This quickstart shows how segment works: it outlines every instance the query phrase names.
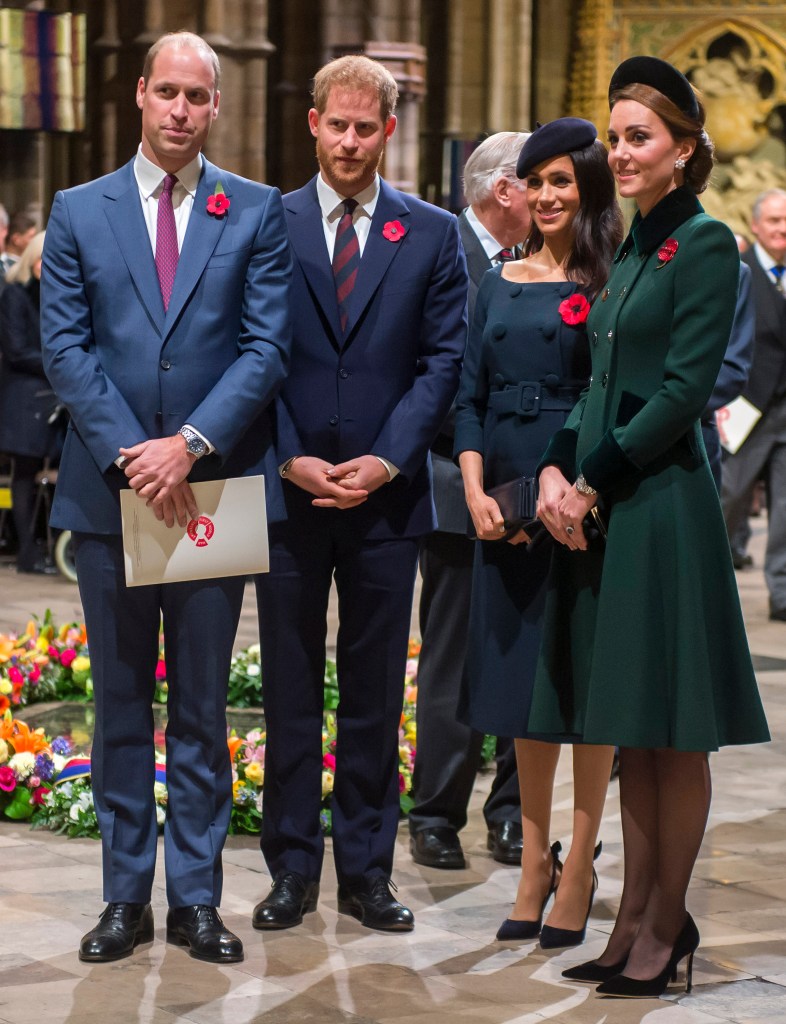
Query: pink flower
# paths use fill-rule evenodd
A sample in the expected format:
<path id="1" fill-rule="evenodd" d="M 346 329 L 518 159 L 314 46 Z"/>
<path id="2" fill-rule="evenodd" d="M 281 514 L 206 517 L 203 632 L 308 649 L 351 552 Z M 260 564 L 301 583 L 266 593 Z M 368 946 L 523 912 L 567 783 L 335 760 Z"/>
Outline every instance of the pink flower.
<path id="1" fill-rule="evenodd" d="M 679 244 L 677 240 L 673 238 L 667 238 L 658 251 L 658 258 L 659 262 L 656 268 L 657 270 L 671 261 L 679 248 Z"/>
<path id="2" fill-rule="evenodd" d="M 51 791 L 49 787 L 41 786 L 32 792 L 31 796 L 33 804 L 37 806 L 42 805 L 47 794 Z"/>
<path id="3" fill-rule="evenodd" d="M 41 780 L 37 775 L 32 775 L 29 779 L 27 783 L 30 789 L 35 789 L 41 786 Z"/>
<path id="4" fill-rule="evenodd" d="M 399 773 L 398 777 L 399 785 L 399 790 L 400 794 L 406 792 L 406 780 L 403 774 Z"/>
<path id="5" fill-rule="evenodd" d="M 587 319 L 590 309 L 590 303 L 583 295 L 576 293 L 563 301 L 559 306 L 558 310 L 564 322 L 569 325 L 574 326 L 584 323 Z"/>
<path id="6" fill-rule="evenodd" d="M 59 653 L 56 647 L 50 645 L 47 652 L 49 659 L 59 659 Z"/>
<path id="7" fill-rule="evenodd" d="M 407 230 L 399 220 L 393 220 L 385 223 L 382 231 L 383 237 L 392 242 L 399 242 L 406 234 Z"/>
<path id="8" fill-rule="evenodd" d="M 8 678 L 11 683 L 18 686 L 24 684 L 24 678 L 20 670 L 15 666 L 11 666 L 8 671 Z"/>
<path id="9" fill-rule="evenodd" d="M 15 789 L 17 782 L 16 776 L 13 770 L 6 765 L 0 766 L 0 790 L 7 792 L 11 792 Z"/>
<path id="10" fill-rule="evenodd" d="M 207 212 L 217 217 L 223 217 L 229 209 L 231 204 L 229 199 L 225 194 L 219 181 L 213 194 L 207 198 Z"/>
<path id="11" fill-rule="evenodd" d="M 155 675 L 156 680 L 160 681 L 166 678 L 166 674 L 167 674 L 165 662 L 163 659 L 159 659 L 156 666 Z"/>
<path id="12" fill-rule="evenodd" d="M 29 679 L 31 683 L 36 683 L 40 679 L 41 673 L 40 665 L 36 663 L 31 670 L 29 674 Z"/>
<path id="13" fill-rule="evenodd" d="M 70 666 L 77 656 L 77 651 L 71 648 L 67 648 L 61 653 L 60 658 L 61 665 L 66 668 L 70 667 Z"/>
<path id="14" fill-rule="evenodd" d="M 336 766 L 336 759 L 334 755 L 329 753 L 323 754 L 323 767 L 330 769 L 335 770 Z"/>

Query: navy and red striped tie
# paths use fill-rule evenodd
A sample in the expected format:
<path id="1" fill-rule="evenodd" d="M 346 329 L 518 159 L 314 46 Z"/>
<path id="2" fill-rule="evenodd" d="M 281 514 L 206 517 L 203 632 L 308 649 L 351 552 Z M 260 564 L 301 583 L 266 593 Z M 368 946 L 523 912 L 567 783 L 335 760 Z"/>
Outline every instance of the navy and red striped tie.
<path id="1" fill-rule="evenodd" d="M 356 199 L 344 199 L 344 212 L 339 220 L 336 237 L 332 263 L 337 297 L 341 330 L 345 332 L 348 319 L 349 301 L 355 283 L 360 262 L 359 244 L 353 221 L 353 213 L 358 204 Z"/>

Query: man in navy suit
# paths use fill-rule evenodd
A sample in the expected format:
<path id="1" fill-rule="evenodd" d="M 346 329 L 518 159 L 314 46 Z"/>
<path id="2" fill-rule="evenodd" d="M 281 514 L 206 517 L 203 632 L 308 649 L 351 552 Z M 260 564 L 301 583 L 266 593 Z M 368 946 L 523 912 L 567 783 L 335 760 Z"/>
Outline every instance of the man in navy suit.
<path id="1" fill-rule="evenodd" d="M 274 881 L 271 891 L 254 910 L 253 927 L 264 929 L 295 926 L 316 906 L 324 848 L 320 827 L 323 698 L 327 604 L 333 578 L 340 598 L 337 655 L 340 696 L 332 824 L 339 911 L 357 917 L 365 926 L 392 931 L 411 930 L 414 916 L 389 891 L 399 810 L 398 734 L 419 538 L 435 527 L 428 451 L 456 392 L 466 333 L 467 273 L 455 217 L 395 190 L 377 176 L 377 168 L 395 125 L 396 82 L 383 66 L 362 56 L 348 56 L 330 62 L 317 73 L 308 124 L 316 142 L 319 175 L 284 200 L 294 259 L 294 334 L 291 373 L 276 403 L 276 446 L 288 515 L 287 521 L 271 530 L 271 572 L 258 580 L 267 740 L 261 848 Z"/>
<path id="2" fill-rule="evenodd" d="M 105 912 L 80 946 L 81 960 L 114 961 L 153 937 L 151 898 L 156 850 L 152 701 L 162 612 L 168 671 L 167 779 L 168 803 L 164 845 L 168 904 L 167 941 L 186 946 L 194 958 L 222 964 L 243 959 L 242 942 L 225 928 L 218 913 L 222 882 L 221 853 L 230 819 L 232 795 L 225 712 L 228 672 L 245 583 L 241 577 L 131 588 L 125 587 L 119 494 L 129 484 L 169 527 L 199 515 L 189 481 L 227 478 L 269 471 L 272 520 L 283 515 L 266 407 L 286 375 L 291 339 L 291 263 L 280 193 L 218 169 L 200 154 L 219 109 L 219 63 L 210 46 L 189 32 L 164 35 L 149 51 L 135 97 L 142 114 L 142 141 L 135 158 L 115 173 L 57 195 L 47 229 L 42 288 L 42 337 L 47 375 L 71 415 L 52 513 L 53 525 L 74 531 L 77 570 L 89 639 L 96 704 L 92 781 L 103 846 Z"/>

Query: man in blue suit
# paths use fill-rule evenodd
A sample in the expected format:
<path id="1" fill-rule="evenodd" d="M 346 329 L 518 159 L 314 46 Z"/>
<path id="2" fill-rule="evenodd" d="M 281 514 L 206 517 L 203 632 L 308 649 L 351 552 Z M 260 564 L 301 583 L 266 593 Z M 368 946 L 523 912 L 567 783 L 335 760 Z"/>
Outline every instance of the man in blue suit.
<path id="1" fill-rule="evenodd" d="M 323 698 L 327 604 L 332 581 L 337 583 L 340 622 L 337 647 L 340 698 L 332 820 L 339 911 L 356 917 L 367 927 L 393 931 L 411 930 L 414 916 L 392 896 L 389 886 L 399 813 L 398 734 L 419 537 L 435 527 L 428 452 L 457 389 L 466 328 L 467 273 L 455 217 L 395 190 L 377 176 L 377 168 L 395 125 L 396 82 L 383 66 L 362 56 L 348 56 L 330 62 L 317 73 L 308 125 L 316 141 L 319 175 L 284 200 L 294 259 L 294 334 L 291 373 L 276 403 L 276 446 L 289 519 L 271 531 L 271 573 L 258 579 L 267 747 L 261 848 L 274 881 L 271 891 L 254 910 L 253 925 L 261 929 L 291 927 L 316 906 L 324 848 L 320 827 Z"/>
<path id="2" fill-rule="evenodd" d="M 142 112 L 142 141 L 135 158 L 115 173 L 57 195 L 47 230 L 42 288 L 42 338 L 48 378 L 71 414 L 52 514 L 53 525 L 74 531 L 77 570 L 89 639 L 96 704 L 91 776 L 103 847 L 105 912 L 80 945 L 81 960 L 117 960 L 153 937 L 151 899 L 156 850 L 152 700 L 162 612 L 169 682 L 167 761 L 168 804 L 164 846 L 168 905 L 167 941 L 186 946 L 196 959 L 224 963 L 243 959 L 242 942 L 225 928 L 218 913 L 222 882 L 221 854 L 231 813 L 231 775 L 225 716 L 227 678 L 245 582 L 241 577 L 132 588 L 125 587 L 119 494 L 129 484 L 170 527 L 199 514 L 189 481 L 227 478 L 266 471 L 272 484 L 270 518 L 283 515 L 266 407 L 284 379 L 289 359 L 291 261 L 279 192 L 218 169 L 200 154 L 219 109 L 219 65 L 215 53 L 197 35 L 178 33 L 162 37 L 149 51 L 135 97 Z"/>

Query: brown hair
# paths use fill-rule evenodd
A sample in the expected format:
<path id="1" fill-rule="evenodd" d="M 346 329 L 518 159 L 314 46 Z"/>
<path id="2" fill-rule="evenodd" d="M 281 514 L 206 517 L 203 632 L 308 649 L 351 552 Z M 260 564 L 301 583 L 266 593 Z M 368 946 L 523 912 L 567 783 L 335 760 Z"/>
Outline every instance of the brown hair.
<path id="1" fill-rule="evenodd" d="M 319 114 L 324 113 L 330 92 L 333 87 L 353 91 L 373 92 L 378 96 L 383 123 L 387 122 L 394 112 L 398 96 L 398 86 L 391 72 L 377 61 L 360 55 L 347 55 L 330 61 L 320 69 L 314 77 L 312 93 L 315 107 Z"/>
<path id="2" fill-rule="evenodd" d="M 705 113 L 703 105 L 698 97 L 699 118 L 695 119 L 686 114 L 661 92 L 650 86 L 639 83 L 633 83 L 611 93 L 610 100 L 611 107 L 621 100 L 631 100 L 639 103 L 651 110 L 663 121 L 674 140 L 693 139 L 696 143 L 695 150 L 687 162 L 683 173 L 685 184 L 698 195 L 707 188 L 714 163 L 714 145 L 704 129 Z"/>
<path id="3" fill-rule="evenodd" d="M 142 72 L 142 77 L 146 87 L 152 72 L 155 59 L 165 46 L 173 46 L 177 48 L 192 48 L 206 58 L 212 66 L 214 77 L 214 91 L 219 91 L 221 71 L 218 56 L 205 40 L 193 33 L 186 31 L 178 31 L 163 35 L 151 45 L 146 55 Z"/>

